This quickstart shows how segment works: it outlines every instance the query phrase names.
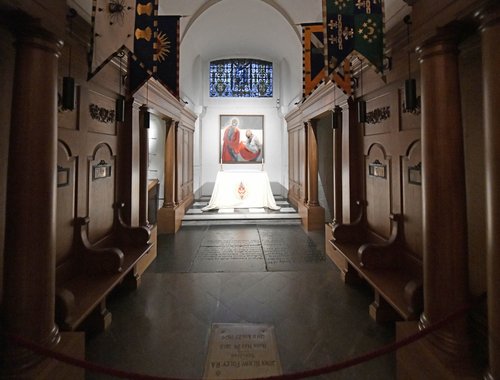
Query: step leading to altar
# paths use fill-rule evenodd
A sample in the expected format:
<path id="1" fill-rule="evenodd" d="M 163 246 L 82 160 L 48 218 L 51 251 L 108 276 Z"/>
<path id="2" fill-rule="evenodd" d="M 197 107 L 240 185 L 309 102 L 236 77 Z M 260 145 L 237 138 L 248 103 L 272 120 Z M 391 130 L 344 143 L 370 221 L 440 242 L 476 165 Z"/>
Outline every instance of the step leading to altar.
<path id="1" fill-rule="evenodd" d="M 193 204 L 186 212 L 182 220 L 182 225 L 222 224 L 301 224 L 301 219 L 296 209 L 282 196 L 274 196 L 276 205 L 280 207 L 279 210 L 273 210 L 267 207 L 249 208 L 224 208 L 201 211 L 210 202 L 210 197 L 202 197 L 196 200 Z"/>

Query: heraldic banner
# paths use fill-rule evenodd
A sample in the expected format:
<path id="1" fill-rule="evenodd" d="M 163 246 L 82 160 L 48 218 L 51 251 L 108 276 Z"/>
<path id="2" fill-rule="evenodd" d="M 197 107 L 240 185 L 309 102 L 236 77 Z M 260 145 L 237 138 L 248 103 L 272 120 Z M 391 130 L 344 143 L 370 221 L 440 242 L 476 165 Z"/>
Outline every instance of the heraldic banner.
<path id="1" fill-rule="evenodd" d="M 303 48 L 303 98 L 305 98 L 311 94 L 314 90 L 325 78 L 324 41 L 324 28 L 322 23 L 318 24 L 302 24 Z"/>
<path id="2" fill-rule="evenodd" d="M 89 55 L 89 70 L 88 77 L 91 78 L 115 56 L 122 50 L 132 51 L 134 41 L 133 37 L 135 13 L 135 0 L 114 0 L 110 1 L 100 0 L 93 0 L 92 13 L 92 25 L 91 48 Z"/>
<path id="3" fill-rule="evenodd" d="M 384 45 L 383 24 L 383 7 L 382 0 L 324 0 L 325 28 L 327 35 L 327 45 L 328 73 L 331 74 L 336 68 L 340 66 L 345 59 L 352 55 L 356 55 L 362 58 L 366 58 L 378 71 L 383 72 L 383 49 Z"/>
<path id="4" fill-rule="evenodd" d="M 136 17 L 136 29 L 134 39 L 134 52 L 131 56 L 130 65 L 129 92 L 131 94 L 138 90 L 140 86 L 151 77 L 153 77 L 165 86 L 177 98 L 179 91 L 178 79 L 179 67 L 179 16 L 158 16 L 154 14 L 148 17 Z"/>

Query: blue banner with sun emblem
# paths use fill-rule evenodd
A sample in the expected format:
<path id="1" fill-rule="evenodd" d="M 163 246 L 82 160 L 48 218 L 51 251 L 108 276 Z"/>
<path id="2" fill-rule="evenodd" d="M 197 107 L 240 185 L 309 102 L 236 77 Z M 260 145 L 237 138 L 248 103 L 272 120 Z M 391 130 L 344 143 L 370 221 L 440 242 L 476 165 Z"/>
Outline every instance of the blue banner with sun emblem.
<path id="1" fill-rule="evenodd" d="M 174 96 L 178 97 L 179 93 L 179 85 L 178 81 L 179 77 L 179 22 L 180 16 L 158 16 L 157 21 L 157 35 L 154 47 L 154 59 L 156 65 L 152 76 L 165 86 Z"/>
<path id="2" fill-rule="evenodd" d="M 179 22 L 180 16 L 158 16 L 157 11 L 158 7 L 157 0 L 136 0 L 136 15 L 134 37 L 134 51 L 129 60 L 129 94 L 131 95 L 137 91 L 151 76 L 164 85 L 174 96 L 178 96 L 179 88 L 178 84 L 179 40 Z"/>
<path id="3" fill-rule="evenodd" d="M 135 11 L 135 25 L 133 37 L 134 41 L 133 52 L 129 59 L 129 92 L 131 96 L 134 93 L 152 76 L 155 65 L 154 60 L 154 47 L 157 34 L 157 17 L 158 5 L 157 0 L 136 0 Z"/>
<path id="4" fill-rule="evenodd" d="M 383 71 L 383 49 L 384 45 L 383 24 L 383 11 L 382 0 L 324 0 L 325 28 L 327 35 L 326 51 L 328 62 L 328 70 L 329 74 L 333 73 L 342 63 L 346 58 L 352 55 L 357 55 L 366 58 L 379 71 Z"/>

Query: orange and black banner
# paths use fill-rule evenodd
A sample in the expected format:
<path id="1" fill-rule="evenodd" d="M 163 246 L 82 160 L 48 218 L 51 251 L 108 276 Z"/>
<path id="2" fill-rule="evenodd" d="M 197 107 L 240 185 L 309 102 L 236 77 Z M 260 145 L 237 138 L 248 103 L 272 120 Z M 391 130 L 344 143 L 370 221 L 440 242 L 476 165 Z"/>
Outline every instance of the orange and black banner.
<path id="1" fill-rule="evenodd" d="M 303 46 L 303 99 L 310 95 L 325 78 L 324 41 L 324 28 L 322 23 L 315 24 L 302 24 Z"/>

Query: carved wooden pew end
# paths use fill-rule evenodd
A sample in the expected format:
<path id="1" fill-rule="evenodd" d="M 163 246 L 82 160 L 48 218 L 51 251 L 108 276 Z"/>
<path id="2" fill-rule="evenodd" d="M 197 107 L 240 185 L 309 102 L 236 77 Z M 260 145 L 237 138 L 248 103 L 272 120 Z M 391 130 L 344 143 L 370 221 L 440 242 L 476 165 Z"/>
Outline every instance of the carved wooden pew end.
<path id="1" fill-rule="evenodd" d="M 332 234 L 333 238 L 330 242 L 333 246 L 346 260 L 347 268 L 344 272 L 353 271 L 352 275 L 343 272 L 343 278 L 362 278 L 372 286 L 376 298 L 369 308 L 370 314 L 376 321 L 383 321 L 400 319 L 409 320 L 414 320 L 418 318 L 423 306 L 422 273 L 422 263 L 405 248 L 402 233 L 402 216 L 398 214 L 391 214 L 391 236 L 385 240 L 368 229 L 365 224 L 365 203 L 359 200 L 360 212 L 355 222 L 350 224 L 337 224 L 332 227 Z"/>
<path id="2" fill-rule="evenodd" d="M 132 282 L 138 283 L 138 279 L 135 273 L 135 266 L 142 257 L 149 252 L 152 245 L 149 241 L 150 235 L 149 229 L 145 227 L 130 227 L 124 223 L 119 211 L 123 208 L 123 204 L 118 204 L 115 208 L 115 227 L 112 233 L 95 243 L 91 243 L 88 238 L 88 230 L 89 218 L 76 218 L 74 223 L 75 231 L 75 237 L 74 252 L 71 258 L 70 273 L 58 276 L 56 296 L 56 321 L 61 329 L 73 331 L 81 328 L 103 330 L 111 323 L 111 314 L 106 308 L 106 296 L 118 285 L 125 283 L 130 287 Z"/>

